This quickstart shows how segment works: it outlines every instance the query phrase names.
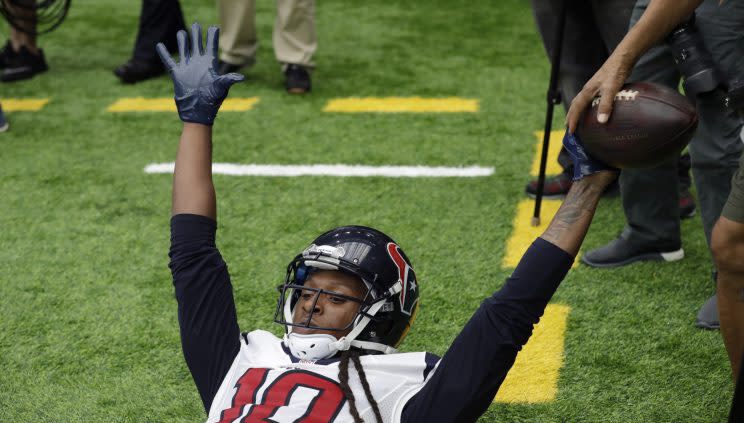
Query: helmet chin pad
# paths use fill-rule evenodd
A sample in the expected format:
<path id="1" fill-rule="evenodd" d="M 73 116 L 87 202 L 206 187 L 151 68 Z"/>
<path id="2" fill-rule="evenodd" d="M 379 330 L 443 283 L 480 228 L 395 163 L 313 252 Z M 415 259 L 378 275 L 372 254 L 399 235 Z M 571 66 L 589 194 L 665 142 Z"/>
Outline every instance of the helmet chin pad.
<path id="1" fill-rule="evenodd" d="M 315 360 L 329 358 L 336 354 L 339 350 L 339 345 L 336 338 L 329 334 L 305 334 L 289 333 L 284 336 L 285 343 L 291 351 L 292 355 L 300 359 Z"/>

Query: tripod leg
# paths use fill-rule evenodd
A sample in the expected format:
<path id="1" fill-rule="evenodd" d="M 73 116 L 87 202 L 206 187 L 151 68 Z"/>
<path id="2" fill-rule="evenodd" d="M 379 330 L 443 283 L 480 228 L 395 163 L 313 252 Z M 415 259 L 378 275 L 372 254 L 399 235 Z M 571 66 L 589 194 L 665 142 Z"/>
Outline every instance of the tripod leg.
<path id="1" fill-rule="evenodd" d="M 545 174 L 550 135 L 555 104 L 560 103 L 560 95 L 557 89 L 562 52 L 566 15 L 566 2 L 571 0 L 562 0 L 559 5 L 558 24 L 556 25 L 555 44 L 551 57 L 551 70 L 549 86 L 547 94 L 547 106 L 541 157 L 539 171 L 533 216 L 532 221 L 532 226 L 538 226 L 540 223 L 540 213 L 545 181 Z"/>

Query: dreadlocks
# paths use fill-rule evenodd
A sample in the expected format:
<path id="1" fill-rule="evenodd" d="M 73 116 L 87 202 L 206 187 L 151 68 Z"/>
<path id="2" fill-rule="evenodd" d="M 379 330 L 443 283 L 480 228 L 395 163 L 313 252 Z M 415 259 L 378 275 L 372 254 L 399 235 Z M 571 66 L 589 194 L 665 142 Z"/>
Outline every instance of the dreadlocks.
<path id="1" fill-rule="evenodd" d="M 349 385 L 349 362 L 352 361 L 360 379 L 366 398 L 371 405 L 377 422 L 382 423 L 383 421 L 377 402 L 372 395 L 371 390 L 359 357 L 359 351 L 346 350 L 342 352 L 338 376 L 341 388 L 349 403 L 349 409 L 355 423 L 364 423 L 359 414 L 356 404 L 356 399 Z"/>

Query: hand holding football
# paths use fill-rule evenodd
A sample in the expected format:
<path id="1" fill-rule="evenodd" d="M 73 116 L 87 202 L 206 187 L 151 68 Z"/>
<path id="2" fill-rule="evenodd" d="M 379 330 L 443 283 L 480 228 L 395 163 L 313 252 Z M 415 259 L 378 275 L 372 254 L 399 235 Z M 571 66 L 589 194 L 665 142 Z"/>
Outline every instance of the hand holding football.
<path id="1" fill-rule="evenodd" d="M 591 106 L 583 115 L 576 131 L 590 155 L 611 166 L 619 168 L 637 168 L 652 167 L 681 152 L 689 142 L 697 129 L 698 118 L 694 106 L 682 95 L 673 89 L 647 82 L 625 84 L 621 91 L 616 94 L 609 120 L 605 123 L 598 123 L 597 116 L 599 98 L 595 98 Z"/>

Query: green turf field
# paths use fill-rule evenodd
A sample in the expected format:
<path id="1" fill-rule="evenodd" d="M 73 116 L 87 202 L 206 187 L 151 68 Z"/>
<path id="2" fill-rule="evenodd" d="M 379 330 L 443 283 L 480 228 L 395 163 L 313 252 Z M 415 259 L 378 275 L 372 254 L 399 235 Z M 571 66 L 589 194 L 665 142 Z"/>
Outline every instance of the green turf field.
<path id="1" fill-rule="evenodd" d="M 420 279 L 423 300 L 416 324 L 402 347 L 405 352 L 424 349 L 441 355 L 482 299 L 500 286 L 511 270 L 500 267 L 517 202 L 521 200 L 534 150 L 534 131 L 541 129 L 549 69 L 526 1 L 425 1 L 318 1 L 319 46 L 313 94 L 301 98 L 287 96 L 269 43 L 275 3 L 259 2 L 258 24 L 263 42 L 256 67 L 247 72 L 248 82 L 233 87 L 231 97 L 261 97 L 252 111 L 220 114 L 215 127 L 214 161 L 267 164 L 339 163 L 377 165 L 494 166 L 494 176 L 468 179 L 215 177 L 219 211 L 219 245 L 231 269 L 241 328 L 282 329 L 271 322 L 275 305 L 274 286 L 283 280 L 286 263 L 323 229 L 349 223 L 372 225 L 394 236 L 410 255 Z M 181 124 L 175 113 L 108 113 L 104 110 L 120 97 L 172 97 L 170 79 L 162 78 L 133 86 L 121 86 L 110 71 L 131 54 L 140 1 L 75 0 L 68 21 L 41 41 L 52 71 L 30 81 L 0 85 L 1 98 L 50 98 L 41 112 L 8 112 L 11 128 L 0 140 L 0 422 L 204 421 L 205 415 L 180 350 L 175 302 L 167 263 L 171 176 L 144 174 L 146 164 L 173 161 Z M 553 300 L 571 307 L 556 400 L 539 404 L 493 404 L 482 422 L 723 422 L 729 407 L 732 382 L 720 334 L 693 328 L 695 311 L 712 292 L 711 267 L 699 218 L 683 222 L 686 259 L 676 264 L 641 264 L 617 270 L 574 269 Z M 337 114 L 321 112 L 329 99 L 354 96 L 462 97 L 480 99 L 479 113 L 429 114 Z M 618 234 L 623 222 L 618 198 L 603 201 L 584 248 L 597 247 Z M 214 2 L 183 0 L 186 22 L 216 23 Z"/>

